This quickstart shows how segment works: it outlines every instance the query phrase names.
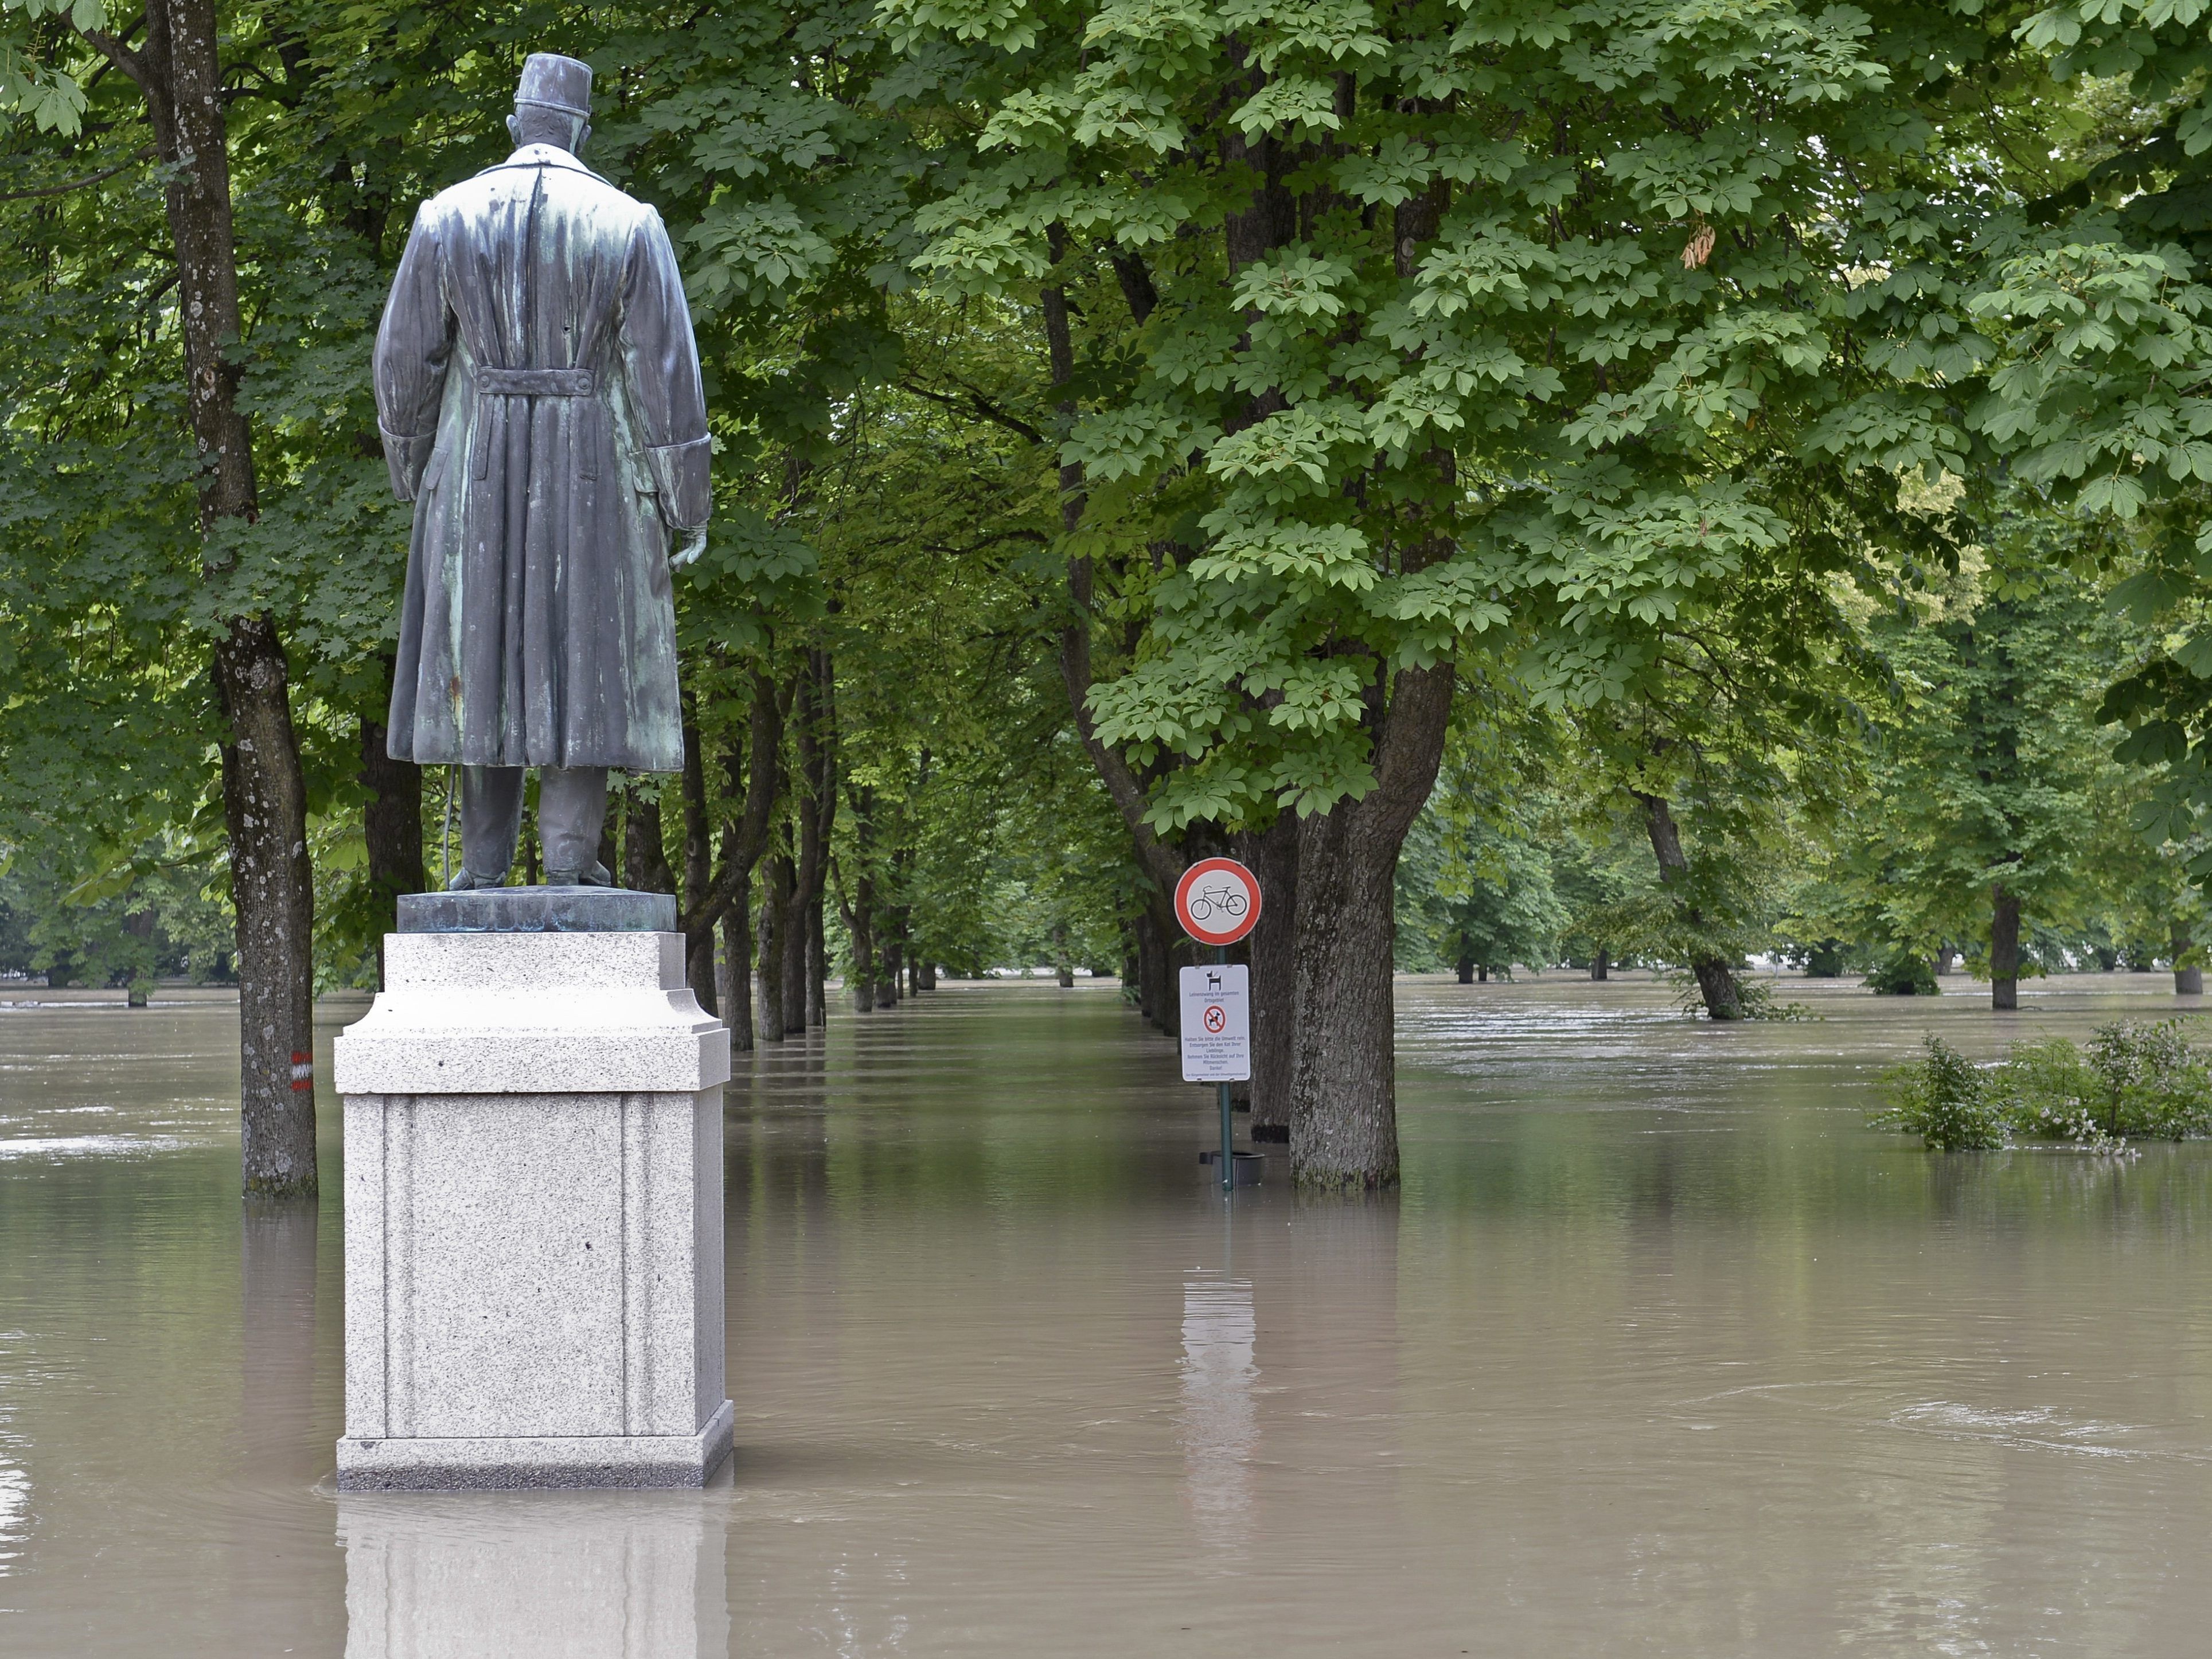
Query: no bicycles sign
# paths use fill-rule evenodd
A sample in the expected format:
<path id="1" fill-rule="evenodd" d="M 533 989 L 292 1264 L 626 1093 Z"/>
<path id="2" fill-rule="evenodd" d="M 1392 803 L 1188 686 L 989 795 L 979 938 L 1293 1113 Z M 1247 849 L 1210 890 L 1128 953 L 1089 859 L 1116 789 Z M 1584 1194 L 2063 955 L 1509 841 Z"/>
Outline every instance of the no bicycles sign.
<path id="1" fill-rule="evenodd" d="M 1243 865 L 1228 858 L 1209 858 L 1192 866 L 1182 874 L 1174 894 L 1174 908 L 1177 920 L 1189 937 L 1202 945 L 1225 946 L 1243 939 L 1259 921 L 1262 899 L 1255 876 Z"/>

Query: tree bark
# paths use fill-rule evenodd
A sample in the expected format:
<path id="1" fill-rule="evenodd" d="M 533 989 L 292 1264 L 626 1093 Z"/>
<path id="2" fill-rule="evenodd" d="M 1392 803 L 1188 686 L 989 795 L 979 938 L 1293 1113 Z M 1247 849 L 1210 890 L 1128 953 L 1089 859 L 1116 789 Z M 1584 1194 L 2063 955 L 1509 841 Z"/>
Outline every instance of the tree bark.
<path id="1" fill-rule="evenodd" d="M 749 893 L 740 893 L 724 909 L 720 927 L 721 938 L 720 1000 L 725 1024 L 730 1029 L 732 1052 L 750 1052 L 755 1043 L 752 1007 Z"/>
<path id="2" fill-rule="evenodd" d="M 674 871 L 666 856 L 665 830 L 658 786 L 634 780 L 628 792 L 623 830 L 623 848 L 626 884 L 634 890 L 674 893 L 677 888 Z"/>
<path id="3" fill-rule="evenodd" d="M 1161 976 L 1159 958 L 1163 947 L 1149 902 L 1141 907 L 1133 923 L 1137 943 L 1137 1006 L 1143 1022 L 1157 1026 L 1159 1023 L 1158 989 Z"/>
<path id="4" fill-rule="evenodd" d="M 1648 836 L 1658 865 L 1662 888 L 1677 888 L 1687 878 L 1688 866 L 1669 803 L 1662 796 L 1631 791 L 1644 809 Z M 1717 957 L 1692 951 L 1690 966 L 1710 1018 L 1717 1021 L 1741 1019 L 1745 1012 L 1740 988 L 1732 964 Z M 1693 931 L 1702 928 L 1705 920 L 1699 909 L 1677 896 L 1678 912 L 1686 927 Z"/>
<path id="5" fill-rule="evenodd" d="M 698 900 L 687 894 L 687 907 L 679 926 L 695 945 L 702 936 L 709 936 L 733 906 L 741 909 L 746 903 L 754 869 L 768 845 L 781 784 L 781 754 L 787 698 L 764 672 L 755 672 L 744 776 L 740 777 L 738 752 L 731 749 L 725 760 L 727 796 L 745 802 L 741 817 L 725 825 L 722 838 L 722 866 L 709 890 Z"/>
<path id="6" fill-rule="evenodd" d="M 789 856 L 777 851 L 763 860 L 757 940 L 758 955 L 756 1037 L 757 1042 L 781 1042 L 786 1036 L 784 948 L 783 933 L 789 909 L 789 896 L 793 883 Z"/>
<path id="7" fill-rule="evenodd" d="M 2202 995 L 2203 987 L 2202 965 L 2182 966 L 2183 959 L 2193 947 L 2191 930 L 2185 924 L 2177 921 L 2171 924 L 2170 934 L 2175 995 Z"/>
<path id="8" fill-rule="evenodd" d="M 805 886 L 796 864 L 787 864 L 783 914 L 778 923 L 780 954 L 781 1002 L 785 1035 L 803 1034 L 807 1028 L 807 963 L 809 933 L 805 914 Z"/>
<path id="9" fill-rule="evenodd" d="M 219 743 L 232 878 L 240 997 L 242 1178 L 248 1193 L 311 1196 L 317 1189 L 312 1014 L 312 874 L 305 843 L 305 780 L 289 704 L 289 665 L 273 618 L 260 613 L 231 616 L 212 653 L 212 678 L 226 729 Z M 198 516 L 204 577 L 220 579 L 228 565 L 211 533 L 225 520 L 252 520 L 258 512 L 249 422 L 237 403 L 240 368 L 232 349 L 243 339 L 216 9 L 212 0 L 146 0 L 146 39 L 137 52 L 97 28 L 84 38 L 139 88 L 166 171 L 165 211 L 176 261 L 188 418 L 198 459 Z"/>
<path id="10" fill-rule="evenodd" d="M 809 1027 L 823 1027 L 826 1022 L 827 942 L 825 933 L 829 856 L 838 801 L 834 669 L 829 652 L 817 650 L 810 653 L 809 668 L 813 687 L 813 754 L 806 783 L 812 806 L 812 856 L 804 863 L 806 945 L 805 1015 Z"/>
<path id="11" fill-rule="evenodd" d="M 822 653 L 811 651 L 800 670 L 791 709 L 798 763 L 793 802 L 796 830 L 792 882 L 787 891 L 787 909 L 781 922 L 784 1021 L 787 1033 L 801 1033 L 819 1018 L 818 999 L 812 972 L 826 872 L 824 860 L 827 753 L 822 694 Z"/>
<path id="12" fill-rule="evenodd" d="M 2019 896 L 2002 883 L 1993 884 L 1990 961 L 1993 1010 L 2016 1010 L 2018 1004 L 2019 940 L 2021 904 Z"/>
<path id="13" fill-rule="evenodd" d="M 886 933 L 878 964 L 875 991 L 875 1006 L 879 1010 L 895 1008 L 899 1001 L 903 959 L 902 943 L 896 920 Z"/>
<path id="14" fill-rule="evenodd" d="M 1350 1189 L 1395 1187 L 1399 1175 L 1395 1091 L 1395 873 L 1403 840 L 1434 786 L 1453 697 L 1455 670 L 1441 664 L 1392 674 L 1389 704 L 1376 718 L 1373 756 L 1376 781 L 1366 795 L 1300 822 L 1295 957 L 1297 1053 L 1292 1081 L 1291 1146 L 1293 1177 L 1303 1188 Z"/>
<path id="15" fill-rule="evenodd" d="M 1298 822 L 1286 811 L 1266 830 L 1241 836 L 1237 840 L 1237 854 L 1253 872 L 1262 893 L 1260 917 L 1249 938 L 1251 998 L 1252 1076 L 1249 1085 L 1253 1140 L 1260 1143 L 1288 1143 L 1292 1079 L 1297 1046 L 1295 950 L 1297 929 Z"/>
<path id="16" fill-rule="evenodd" d="M 1457 981 L 1463 985 L 1470 985 L 1475 982 L 1475 965 L 1471 957 L 1462 957 L 1458 959 L 1456 965 Z"/>
<path id="17" fill-rule="evenodd" d="M 855 1012 L 872 1012 L 875 1006 L 875 938 L 877 900 L 874 875 L 875 822 L 875 792 L 872 786 L 857 787 L 845 784 L 854 823 L 853 840 L 854 875 L 848 892 L 841 872 L 838 886 L 840 911 L 849 938 L 851 966 L 847 988 L 848 1000 Z"/>
<path id="18" fill-rule="evenodd" d="M 392 926 L 378 929 L 377 951 L 380 989 L 383 988 L 384 934 L 396 927 L 396 897 L 400 895 L 424 891 L 427 883 L 422 828 L 422 775 L 419 765 L 390 757 L 385 726 L 364 715 L 361 722 L 361 781 L 368 793 L 363 813 L 368 881 Z"/>
<path id="19" fill-rule="evenodd" d="M 145 908 L 125 915 L 122 926 L 125 932 L 145 948 L 150 959 L 152 944 L 159 918 L 152 908 Z M 149 960 L 133 974 L 126 990 L 126 1007 L 144 1008 L 150 1006 L 150 992 L 154 981 L 154 969 Z"/>
<path id="20" fill-rule="evenodd" d="M 705 766 L 694 702 L 687 693 L 684 700 L 685 719 L 683 725 L 684 761 L 681 793 L 684 830 L 682 903 L 688 907 L 700 906 L 712 884 L 712 827 L 705 784 Z M 686 931 L 687 981 L 703 1011 L 713 1016 L 720 1012 L 714 935 L 710 930 L 694 936 Z"/>
<path id="21" fill-rule="evenodd" d="M 240 1006 L 242 1169 L 245 1191 L 268 1196 L 308 1196 L 317 1193 L 312 990 L 313 884 L 306 843 L 305 783 L 289 708 L 287 659 L 266 619 L 237 622 L 216 647 L 216 684 L 229 732 L 220 750 L 229 848 Z"/>
<path id="22" fill-rule="evenodd" d="M 1609 954 L 1606 949 L 1601 947 L 1591 956 L 1589 969 L 1589 976 L 1592 981 L 1607 981 L 1610 963 Z"/>

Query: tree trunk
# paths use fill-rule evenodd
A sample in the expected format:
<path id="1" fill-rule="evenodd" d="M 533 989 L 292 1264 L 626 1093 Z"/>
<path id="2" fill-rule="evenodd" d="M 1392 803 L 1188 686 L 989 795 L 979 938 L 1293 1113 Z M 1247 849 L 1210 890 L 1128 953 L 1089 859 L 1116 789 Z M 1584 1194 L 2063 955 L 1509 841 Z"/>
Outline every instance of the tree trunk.
<path id="1" fill-rule="evenodd" d="M 2202 995 L 2203 987 L 2203 970 L 2200 965 L 2184 966 L 2184 960 L 2193 948 L 2192 932 L 2189 926 L 2179 921 L 2170 924 L 2170 947 L 2173 969 L 2174 990 L 2176 995 Z"/>
<path id="2" fill-rule="evenodd" d="M 792 708 L 799 765 L 793 802 L 796 824 L 795 861 L 782 927 L 783 1010 L 786 1033 L 801 1033 L 821 1017 L 813 969 L 820 932 L 820 908 L 825 886 L 824 842 L 829 805 L 823 679 L 824 653 L 811 651 L 799 673 Z"/>
<path id="3" fill-rule="evenodd" d="M 1157 1027 L 1161 1024 L 1162 1014 L 1159 1004 L 1159 986 L 1162 979 L 1160 959 L 1164 947 L 1151 906 L 1148 902 L 1139 910 L 1134 924 L 1137 943 L 1137 1005 L 1142 1020 Z"/>
<path id="4" fill-rule="evenodd" d="M 827 1002 L 826 993 L 827 967 L 824 896 L 818 890 L 807 908 L 806 1016 L 809 1027 L 825 1027 Z"/>
<path id="5" fill-rule="evenodd" d="M 848 1000 L 856 1012 L 870 1012 L 875 1008 L 875 898 L 872 877 L 863 873 L 856 884 L 854 908 L 847 923 L 851 944 L 851 967 L 848 988 Z"/>
<path id="6" fill-rule="evenodd" d="M 854 823 L 853 840 L 854 876 L 848 895 L 841 870 L 837 887 L 841 915 L 848 934 L 850 963 L 846 986 L 848 999 L 855 1012 L 872 1012 L 875 1006 L 877 900 L 875 877 L 876 796 L 873 786 L 855 787 L 846 785 Z"/>
<path id="7" fill-rule="evenodd" d="M 1147 896 L 1146 908 L 1156 947 L 1150 961 L 1152 978 L 1150 996 L 1152 1022 L 1164 1035 L 1179 1041 L 1180 1022 L 1179 970 L 1185 953 L 1180 927 L 1173 919 L 1170 899 L 1158 893 Z"/>
<path id="8" fill-rule="evenodd" d="M 1475 967 L 1471 957 L 1462 957 L 1458 959 L 1456 965 L 1456 975 L 1458 983 L 1464 985 L 1475 983 Z"/>
<path id="9" fill-rule="evenodd" d="M 1589 962 L 1589 975 L 1591 981 L 1607 981 L 1610 963 L 1608 951 L 1601 946 L 1593 955 Z"/>
<path id="10" fill-rule="evenodd" d="M 895 1008 L 899 1001 L 902 961 L 902 940 L 895 921 L 892 927 L 887 931 L 878 966 L 875 991 L 875 1005 L 878 1010 Z"/>
<path id="11" fill-rule="evenodd" d="M 1990 959 L 1993 1010 L 2015 1010 L 2018 1006 L 2018 978 L 2021 905 L 2019 896 L 2002 883 L 1993 884 Z"/>
<path id="12" fill-rule="evenodd" d="M 1297 913 L 1298 823 L 1294 815 L 1285 811 L 1266 830 L 1237 836 L 1234 852 L 1253 872 L 1262 894 L 1260 917 L 1248 939 L 1251 992 L 1252 1077 L 1249 1085 L 1253 1139 L 1259 1143 L 1288 1143 L 1292 1074 L 1297 1046 L 1295 1017 Z"/>
<path id="13" fill-rule="evenodd" d="M 148 950 L 149 964 L 134 972 L 126 991 L 126 1006 L 132 1008 L 149 1008 L 153 970 L 150 964 L 151 947 L 158 921 L 157 914 L 150 908 L 127 914 L 123 923 L 124 931 Z"/>
<path id="14" fill-rule="evenodd" d="M 802 754 L 805 760 L 807 799 L 810 805 L 811 848 L 804 848 L 800 872 L 801 899 L 805 910 L 805 1014 L 808 1027 L 823 1027 L 826 1021 L 826 982 L 828 969 L 824 915 L 828 894 L 829 856 L 838 802 L 836 771 L 837 732 L 833 662 L 827 650 L 811 650 L 806 670 L 811 693 L 809 725 L 801 733 Z"/>
<path id="15" fill-rule="evenodd" d="M 754 1046 L 750 927 L 750 892 L 741 892 L 725 908 L 720 926 L 721 934 L 720 1000 L 725 1024 L 730 1029 L 732 1052 L 750 1052 Z"/>
<path id="16" fill-rule="evenodd" d="M 744 775 L 739 751 L 733 744 L 725 756 L 726 798 L 744 800 L 742 817 L 725 821 L 721 836 L 721 869 L 703 896 L 689 891 L 679 925 L 692 951 L 711 942 L 718 925 L 724 933 L 723 969 L 726 981 L 720 1000 L 736 1048 L 749 1050 L 754 1041 L 751 994 L 750 898 L 752 872 L 768 843 L 780 786 L 783 705 L 778 688 L 764 672 L 755 672 Z"/>
<path id="17" fill-rule="evenodd" d="M 757 935 L 758 960 L 756 1039 L 763 1042 L 781 1042 L 786 1035 L 784 946 L 783 934 L 789 908 L 792 872 L 788 856 L 778 851 L 762 861 L 761 896 Z"/>
<path id="18" fill-rule="evenodd" d="M 634 779 L 628 791 L 624 819 L 623 848 L 626 884 L 634 890 L 674 893 L 677 886 L 673 870 L 666 856 L 664 825 L 658 785 Z"/>
<path id="19" fill-rule="evenodd" d="M 1433 787 L 1449 724 L 1455 678 L 1452 666 L 1441 663 L 1390 675 L 1388 703 L 1372 715 L 1374 783 L 1366 794 L 1301 821 L 1297 885 L 1296 1004 L 1297 1057 L 1293 1078 L 1291 1148 L 1293 1177 L 1302 1188 L 1329 1189 L 1395 1187 L 1400 1176 L 1395 1094 L 1395 874 L 1403 841 Z M 1432 544 L 1418 562 L 1407 549 L 1407 564 L 1432 562 L 1438 551 Z"/>
<path id="20" fill-rule="evenodd" d="M 609 872 L 611 878 L 619 882 L 625 880 L 621 838 L 626 792 L 611 780 L 597 861 Z"/>
<path id="21" fill-rule="evenodd" d="M 317 1193 L 312 990 L 313 884 L 306 843 L 305 783 L 289 710 L 286 659 L 272 628 L 263 619 L 237 621 L 216 647 L 216 684 L 229 732 L 220 748 L 230 862 L 240 987 L 242 1081 L 242 1164 L 245 1191 L 268 1196 L 307 1196 Z"/>
<path id="22" fill-rule="evenodd" d="M 1399 1175 L 1395 1095 L 1394 915 L 1395 842 L 1384 851 L 1365 835 L 1364 803 L 1346 802 L 1301 823 L 1297 932 L 1294 951 L 1297 1026 L 1301 1038 L 1294 1060 L 1290 1141 L 1294 1179 L 1304 1188 L 1371 1188 L 1394 1186 Z"/>
<path id="23" fill-rule="evenodd" d="M 779 922 L 781 1004 L 785 1035 L 803 1034 L 806 1028 L 807 963 L 808 929 L 805 910 L 805 889 L 795 866 L 787 863 L 783 914 Z"/>
<path id="24" fill-rule="evenodd" d="M 917 993 L 933 993 L 937 988 L 937 966 L 931 953 L 924 951 L 914 957 L 915 982 Z"/>
<path id="25" fill-rule="evenodd" d="M 683 905 L 690 909 L 702 906 L 712 884 L 712 827 L 705 784 L 705 768 L 694 702 L 687 693 L 684 699 L 684 763 L 682 795 L 684 838 Z M 687 981 L 704 1012 L 717 1015 L 720 1006 L 715 962 L 715 943 L 711 929 L 687 935 Z"/>
<path id="26" fill-rule="evenodd" d="M 309 1196 L 317 1190 L 312 1017 L 312 872 L 305 846 L 305 781 L 289 708 L 288 662 L 272 617 L 257 613 L 230 616 L 213 653 L 212 677 L 225 727 L 219 741 L 233 890 L 240 996 L 242 1174 L 246 1192 Z M 175 258 L 188 418 L 198 455 L 198 525 L 204 539 L 203 575 L 215 581 L 228 568 L 210 534 L 224 520 L 255 519 L 258 510 L 250 424 L 238 405 L 242 331 L 216 9 L 212 0 L 146 0 L 146 38 L 137 52 L 98 28 L 84 37 L 140 89 L 165 174 L 165 211 Z"/>
<path id="27" fill-rule="evenodd" d="M 368 793 L 363 815 L 368 882 L 392 927 L 379 927 L 377 944 L 379 989 L 383 988 L 384 934 L 396 927 L 396 896 L 423 891 L 427 884 L 422 829 L 422 775 L 420 766 L 389 757 L 386 726 L 365 716 L 361 720 L 361 782 Z"/>
<path id="28" fill-rule="evenodd" d="M 1662 887 L 1678 888 L 1687 878 L 1689 869 L 1669 804 L 1663 797 L 1631 791 L 1644 808 L 1648 836 L 1657 861 Z M 1745 1017 L 1741 993 L 1732 965 L 1721 957 L 1692 951 L 1690 965 L 1709 1017 L 1715 1021 L 1735 1020 Z M 1702 928 L 1705 921 L 1698 908 L 1677 897 L 1678 915 L 1692 933 Z"/>

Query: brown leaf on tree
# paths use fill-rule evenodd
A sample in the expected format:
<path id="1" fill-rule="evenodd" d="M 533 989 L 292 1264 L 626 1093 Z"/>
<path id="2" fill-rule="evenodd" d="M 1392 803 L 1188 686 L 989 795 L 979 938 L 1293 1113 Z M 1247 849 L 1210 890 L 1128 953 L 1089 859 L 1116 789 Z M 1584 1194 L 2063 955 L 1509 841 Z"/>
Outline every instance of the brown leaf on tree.
<path id="1" fill-rule="evenodd" d="M 1692 233 L 1681 252 L 1681 263 L 1686 269 L 1693 270 L 1702 267 L 1709 258 L 1716 245 L 1717 234 L 1711 224 L 1700 222 Z"/>

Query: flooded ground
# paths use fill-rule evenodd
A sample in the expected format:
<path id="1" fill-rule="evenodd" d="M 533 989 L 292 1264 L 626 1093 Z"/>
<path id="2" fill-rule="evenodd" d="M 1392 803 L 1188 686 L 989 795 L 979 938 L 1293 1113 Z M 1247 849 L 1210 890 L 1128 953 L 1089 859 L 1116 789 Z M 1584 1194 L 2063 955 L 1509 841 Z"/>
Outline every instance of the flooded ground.
<path id="1" fill-rule="evenodd" d="M 1936 1157 L 1863 1127 L 1874 1076 L 1935 1028 L 1970 1051 L 2178 1008 L 2167 980 L 2105 975 L 2028 985 L 2018 1016 L 1992 1016 L 1982 987 L 1921 1002 L 1791 984 L 1820 1018 L 1727 1030 L 1683 1020 L 1662 986 L 1548 977 L 1505 986 L 1401 985 L 1405 1190 L 1389 1202 L 1299 1204 L 1280 1162 L 1228 1212 L 1198 1170 L 1211 1105 L 1106 986 L 956 988 L 762 1054 L 731 1091 L 727 1145 L 734 1468 L 705 1494 L 337 1497 L 329 1479 L 341 1414 L 338 1206 L 246 1208 L 235 1198 L 234 1012 L 220 1004 L 0 1008 L 0 1652 L 12 1655 L 911 1655 L 2188 1654 L 2212 1620 L 2211 1145 L 2151 1146 L 2130 1162 L 2035 1151 Z"/>

